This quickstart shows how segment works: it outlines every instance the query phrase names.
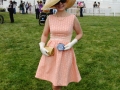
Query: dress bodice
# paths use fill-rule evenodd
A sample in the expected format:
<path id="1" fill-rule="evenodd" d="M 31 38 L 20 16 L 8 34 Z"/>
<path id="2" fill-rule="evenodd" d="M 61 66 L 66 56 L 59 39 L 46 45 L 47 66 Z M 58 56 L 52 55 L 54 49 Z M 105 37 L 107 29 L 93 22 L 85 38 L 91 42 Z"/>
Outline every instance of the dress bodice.
<path id="1" fill-rule="evenodd" d="M 50 38 L 54 39 L 52 38 L 57 39 L 66 39 L 70 41 L 72 36 L 73 28 L 73 24 L 75 15 L 70 15 L 66 17 L 57 17 L 54 15 L 50 15 L 49 18 L 50 33 Z"/>

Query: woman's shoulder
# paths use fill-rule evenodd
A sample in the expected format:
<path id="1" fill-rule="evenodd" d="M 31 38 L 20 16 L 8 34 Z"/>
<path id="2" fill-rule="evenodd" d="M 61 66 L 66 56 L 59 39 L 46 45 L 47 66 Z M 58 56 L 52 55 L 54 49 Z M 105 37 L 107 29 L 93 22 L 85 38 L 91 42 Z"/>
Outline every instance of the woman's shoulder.
<path id="1" fill-rule="evenodd" d="M 71 16 L 76 17 L 76 15 L 75 14 L 71 14 Z"/>
<path id="2" fill-rule="evenodd" d="M 55 15 L 54 14 L 50 14 L 52 15 L 47 15 L 49 16 L 46 18 L 51 19 L 55 18 Z"/>
<path id="3" fill-rule="evenodd" d="M 71 16 L 74 20 L 76 17 L 76 15 L 74 14 L 70 14 L 67 16 L 71 18 Z"/>
<path id="4" fill-rule="evenodd" d="M 52 18 L 56 16 L 53 14 L 52 14 L 48 16 L 48 18 Z"/>

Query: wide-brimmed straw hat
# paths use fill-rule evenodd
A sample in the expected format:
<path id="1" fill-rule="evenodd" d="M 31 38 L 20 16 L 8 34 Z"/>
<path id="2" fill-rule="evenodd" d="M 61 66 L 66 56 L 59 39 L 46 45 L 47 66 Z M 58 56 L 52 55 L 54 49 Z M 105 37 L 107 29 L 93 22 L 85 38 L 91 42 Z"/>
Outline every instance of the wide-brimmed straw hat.
<path id="1" fill-rule="evenodd" d="M 53 6 L 61 0 L 47 0 L 45 4 L 42 9 L 43 10 L 45 10 L 49 8 L 56 8 Z M 69 8 L 73 6 L 76 0 L 66 0 L 66 6 L 67 4 L 66 8 Z"/>

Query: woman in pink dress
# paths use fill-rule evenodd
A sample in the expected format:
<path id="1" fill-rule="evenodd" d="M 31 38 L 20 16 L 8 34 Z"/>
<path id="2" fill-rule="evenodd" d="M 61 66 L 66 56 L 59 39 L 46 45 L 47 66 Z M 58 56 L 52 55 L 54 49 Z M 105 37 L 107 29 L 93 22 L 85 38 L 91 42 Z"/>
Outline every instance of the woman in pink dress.
<path id="1" fill-rule="evenodd" d="M 52 15 L 49 15 L 46 21 L 39 45 L 40 46 L 40 50 L 42 53 L 43 54 L 40 60 L 36 73 L 35 77 L 39 79 L 50 81 L 52 84 L 52 86 L 53 90 L 61 90 L 62 85 L 63 86 L 67 86 L 70 82 L 78 82 L 82 79 L 81 78 L 76 62 L 76 59 L 74 51 L 72 47 L 75 44 L 80 40 L 83 34 L 82 31 L 80 24 L 76 16 L 72 14 L 67 13 L 66 10 L 66 9 L 71 7 L 75 2 L 75 0 L 47 0 L 45 4 L 42 9 L 53 8 L 53 7 L 57 9 L 57 13 Z M 50 56 L 48 53 L 48 50 L 44 47 L 46 46 L 55 48 L 54 49 L 54 55 Z M 77 32 L 76 33 L 76 37 L 72 40 L 71 41 L 73 31 Z M 50 38 L 48 43 L 47 40 L 50 34 Z M 61 42 L 63 46 L 58 46 L 61 45 Z M 47 44 L 45 43 L 47 42 Z"/>

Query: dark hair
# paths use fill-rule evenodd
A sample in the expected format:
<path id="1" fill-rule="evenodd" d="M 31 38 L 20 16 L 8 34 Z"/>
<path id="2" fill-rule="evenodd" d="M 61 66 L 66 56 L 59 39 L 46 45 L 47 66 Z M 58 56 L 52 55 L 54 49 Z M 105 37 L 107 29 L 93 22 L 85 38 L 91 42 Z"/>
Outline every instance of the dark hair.
<path id="1" fill-rule="evenodd" d="M 13 3 L 11 0 L 10 3 Z"/>
<path id="2" fill-rule="evenodd" d="M 13 4 L 16 4 L 18 2 L 13 1 Z"/>
<path id="3" fill-rule="evenodd" d="M 42 3 L 42 1 L 39 2 Z"/>

